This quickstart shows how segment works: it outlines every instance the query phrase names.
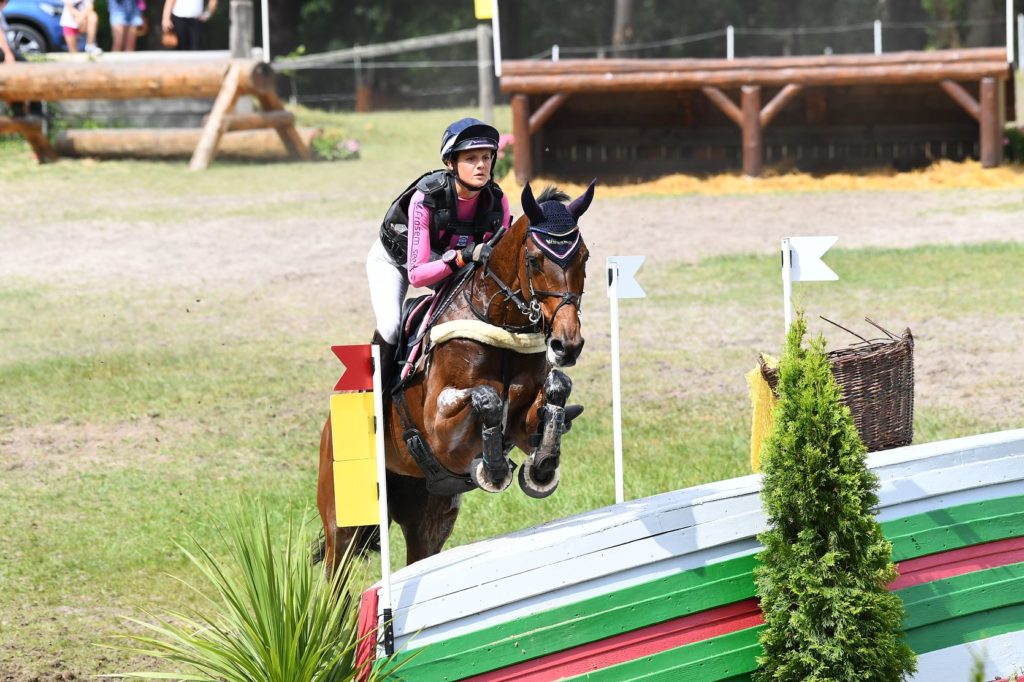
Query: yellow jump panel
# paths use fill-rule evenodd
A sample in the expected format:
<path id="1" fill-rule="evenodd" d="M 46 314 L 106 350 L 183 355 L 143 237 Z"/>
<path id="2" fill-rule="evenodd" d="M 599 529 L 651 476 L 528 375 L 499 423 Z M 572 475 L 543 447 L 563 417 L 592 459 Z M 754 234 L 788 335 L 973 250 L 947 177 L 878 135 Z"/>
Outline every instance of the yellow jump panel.
<path id="1" fill-rule="evenodd" d="M 335 491 L 336 520 L 339 526 L 375 525 L 379 523 L 378 494 L 376 475 L 376 448 L 374 428 L 374 396 L 372 392 L 336 394 L 331 396 L 332 443 L 333 472 Z"/>

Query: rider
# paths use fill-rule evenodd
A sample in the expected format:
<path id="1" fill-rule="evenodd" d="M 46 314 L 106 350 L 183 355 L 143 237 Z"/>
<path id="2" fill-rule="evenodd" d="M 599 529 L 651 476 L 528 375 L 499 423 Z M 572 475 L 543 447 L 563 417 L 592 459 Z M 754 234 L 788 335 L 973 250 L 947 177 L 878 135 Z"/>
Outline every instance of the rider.
<path id="1" fill-rule="evenodd" d="M 402 307 L 409 285 L 436 289 L 469 261 L 486 259 L 489 251 L 485 242 L 502 226 L 507 227 L 512 223 L 508 200 L 492 177 L 499 136 L 495 128 L 474 118 L 464 118 L 450 124 L 442 134 L 440 155 L 446 168 L 424 176 L 417 184 L 409 204 L 407 236 L 386 220 L 379 237 L 370 248 L 366 265 L 372 305 L 378 326 L 373 340 L 381 345 L 382 385 L 387 386 L 395 361 Z"/>

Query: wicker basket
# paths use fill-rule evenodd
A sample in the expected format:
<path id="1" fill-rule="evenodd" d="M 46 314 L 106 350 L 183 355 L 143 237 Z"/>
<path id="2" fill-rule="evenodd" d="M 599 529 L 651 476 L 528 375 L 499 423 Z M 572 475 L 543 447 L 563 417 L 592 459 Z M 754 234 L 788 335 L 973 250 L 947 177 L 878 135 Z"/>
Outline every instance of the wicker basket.
<path id="1" fill-rule="evenodd" d="M 842 402 L 849 407 L 861 438 L 870 453 L 910 444 L 913 436 L 914 375 L 913 364 L 913 338 L 909 327 L 900 338 L 875 325 L 888 336 L 884 339 L 863 340 L 849 347 L 828 352 L 834 376 L 842 391 Z M 762 358 L 759 362 L 762 374 L 777 396 L 778 369 L 767 366 Z"/>

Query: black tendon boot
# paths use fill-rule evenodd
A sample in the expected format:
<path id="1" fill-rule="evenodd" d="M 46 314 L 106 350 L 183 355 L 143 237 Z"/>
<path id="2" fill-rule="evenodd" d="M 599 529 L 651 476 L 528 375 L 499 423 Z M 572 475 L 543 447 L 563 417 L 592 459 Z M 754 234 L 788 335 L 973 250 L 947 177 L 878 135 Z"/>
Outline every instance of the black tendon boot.
<path id="1" fill-rule="evenodd" d="M 381 372 L 381 383 L 382 391 L 387 395 L 391 386 L 394 382 L 397 374 L 396 357 L 397 345 L 386 342 L 380 334 L 375 331 L 373 338 L 372 343 L 379 345 L 380 350 Z"/>

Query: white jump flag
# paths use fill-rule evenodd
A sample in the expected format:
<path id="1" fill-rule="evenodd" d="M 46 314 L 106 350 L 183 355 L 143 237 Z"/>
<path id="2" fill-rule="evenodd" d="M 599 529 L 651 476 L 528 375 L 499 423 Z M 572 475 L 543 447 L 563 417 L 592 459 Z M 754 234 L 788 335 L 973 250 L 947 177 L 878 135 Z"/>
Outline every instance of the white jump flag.
<path id="1" fill-rule="evenodd" d="M 790 237 L 782 240 L 782 272 L 784 300 L 785 328 L 787 335 L 792 322 L 791 283 L 799 281 L 833 281 L 839 279 L 838 275 L 822 261 L 823 254 L 839 239 L 835 236 L 819 236 L 817 237 Z"/>
<path id="2" fill-rule="evenodd" d="M 608 294 L 610 302 L 611 352 L 613 405 L 613 425 L 615 488 L 615 503 L 624 502 L 624 484 L 622 450 L 619 333 L 618 302 L 619 298 L 643 298 L 647 295 L 635 279 L 636 273 L 645 260 L 645 256 L 612 256 L 607 258 L 606 264 L 608 276 Z"/>

